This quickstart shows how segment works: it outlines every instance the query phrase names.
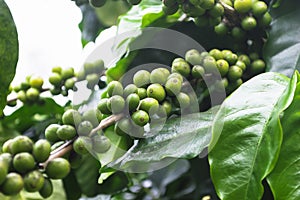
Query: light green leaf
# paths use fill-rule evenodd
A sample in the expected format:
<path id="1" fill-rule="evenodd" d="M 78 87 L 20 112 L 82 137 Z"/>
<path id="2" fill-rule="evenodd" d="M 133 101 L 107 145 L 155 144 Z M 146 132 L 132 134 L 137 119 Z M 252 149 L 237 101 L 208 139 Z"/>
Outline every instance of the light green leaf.
<path id="1" fill-rule="evenodd" d="M 0 117 L 3 113 L 3 110 L 6 104 L 7 99 L 6 99 L 9 92 L 9 86 L 11 82 L 14 77 L 17 63 L 18 59 L 18 37 L 16 27 L 9 9 L 4 1 L 5 0 L 0 0 L 0 25 L 1 23 L 0 30 L 0 80 L 1 84 L 0 89 Z"/>
<path id="2" fill-rule="evenodd" d="M 261 199 L 263 192 L 263 187 L 261 181 L 268 175 L 275 165 L 279 152 L 282 139 L 282 131 L 279 119 L 280 114 L 289 106 L 292 100 L 296 84 L 296 78 L 293 78 L 289 86 L 289 79 L 283 75 L 268 72 L 255 77 L 246 82 L 226 99 L 222 105 L 216 117 L 213 126 L 213 137 L 209 154 L 209 160 L 211 171 L 211 176 L 217 193 L 220 198 L 224 200 L 235 199 L 243 200 L 250 199 L 252 200 Z"/>
<path id="3" fill-rule="evenodd" d="M 274 18 L 269 33 L 268 39 L 265 45 L 264 52 L 264 58 L 267 63 L 267 71 L 278 72 L 291 77 L 296 69 L 300 70 L 300 38 L 298 37 L 300 30 L 299 22 L 300 14 L 300 1 L 286 0 L 281 2 L 280 6 L 276 8 L 271 8 L 271 14 Z"/>
<path id="4" fill-rule="evenodd" d="M 278 160 L 274 169 L 271 173 L 267 178 L 269 184 L 276 200 L 297 199 L 300 197 L 300 159 L 300 147 L 299 143 L 300 139 L 300 103 L 300 84 L 298 81 L 297 87 L 293 101 L 289 108 L 284 112 L 284 116 L 281 120 L 283 132 L 283 140 L 280 153 Z"/>
<path id="5" fill-rule="evenodd" d="M 129 170 L 147 171 L 152 169 L 153 166 L 155 169 L 157 165 L 170 163 L 179 158 L 192 158 L 198 156 L 209 144 L 211 137 L 211 126 L 214 118 L 214 114 L 218 111 L 216 107 L 206 112 L 193 114 L 184 116 L 180 118 L 173 118 L 168 120 L 161 131 L 159 133 L 152 137 L 144 139 L 140 139 L 138 143 L 133 146 L 126 154 L 116 161 L 110 164 L 109 166 L 117 167 L 119 169 Z"/>

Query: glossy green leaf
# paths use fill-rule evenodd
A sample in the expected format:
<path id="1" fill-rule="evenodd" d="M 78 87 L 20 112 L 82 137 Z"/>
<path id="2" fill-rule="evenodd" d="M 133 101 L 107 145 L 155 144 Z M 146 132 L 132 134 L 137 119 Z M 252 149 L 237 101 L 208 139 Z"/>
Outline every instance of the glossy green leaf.
<path id="1" fill-rule="evenodd" d="M 130 148 L 126 154 L 116 161 L 110 164 L 118 169 L 131 170 L 149 170 L 162 162 L 169 163 L 173 162 L 177 158 L 192 158 L 198 156 L 209 144 L 211 137 L 211 126 L 217 109 L 216 107 L 206 112 L 187 115 L 180 118 L 175 118 L 168 120 L 160 132 L 152 137 L 140 140 L 137 144 Z"/>
<path id="2" fill-rule="evenodd" d="M 79 185 L 81 189 L 83 194 L 87 196 L 94 196 L 98 193 L 97 192 L 99 186 L 97 180 L 98 180 L 99 172 L 99 168 L 101 167 L 99 163 L 95 158 L 90 155 L 88 155 L 83 157 L 82 165 L 79 168 L 75 170 L 76 177 Z"/>
<path id="3" fill-rule="evenodd" d="M 300 14 L 300 1 L 286 0 L 281 2 L 280 6 L 276 8 L 271 8 L 271 14 L 274 18 L 270 28 L 268 39 L 265 45 L 264 52 L 264 58 L 267 63 L 267 71 L 278 72 L 291 77 L 296 69 L 300 70 L 300 38 L 298 37 L 300 30 L 299 22 Z"/>
<path id="4" fill-rule="evenodd" d="M 279 153 L 282 137 L 282 131 L 279 119 L 280 114 L 289 106 L 292 100 L 296 84 L 296 78 L 293 78 L 289 85 L 289 78 L 279 74 L 270 72 L 256 76 L 245 83 L 227 98 L 222 105 L 215 119 L 212 130 L 213 136 L 209 154 L 209 160 L 211 171 L 211 176 L 216 190 L 219 197 L 224 200 L 235 199 L 243 200 L 249 199 L 253 200 L 262 198 L 263 193 L 263 187 L 261 182 L 270 172 L 273 168 Z"/>
<path id="5" fill-rule="evenodd" d="M 267 178 L 269 184 L 272 190 L 274 196 L 276 200 L 297 199 L 300 197 L 300 159 L 300 147 L 299 143 L 300 139 L 300 91 L 300 84 L 298 81 L 297 87 L 293 101 L 289 108 L 284 112 L 284 116 L 281 120 L 283 132 L 283 140 L 280 153 L 278 160 L 274 169 L 271 173 Z"/>
<path id="6" fill-rule="evenodd" d="M 0 89 L 0 117 L 2 114 L 2 112 L 6 104 L 7 99 L 6 99 L 9 92 L 9 86 L 11 82 L 14 77 L 17 63 L 18 59 L 18 37 L 16 27 L 9 9 L 4 0 L 0 0 L 0 25 L 1 23 L 0 30 L 0 80 L 1 84 Z"/>

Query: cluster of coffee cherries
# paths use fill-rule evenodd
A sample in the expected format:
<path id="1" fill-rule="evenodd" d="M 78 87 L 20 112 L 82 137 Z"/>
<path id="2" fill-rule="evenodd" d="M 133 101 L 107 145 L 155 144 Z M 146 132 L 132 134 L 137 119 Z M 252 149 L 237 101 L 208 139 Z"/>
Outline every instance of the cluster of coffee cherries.
<path id="1" fill-rule="evenodd" d="M 44 82 L 42 78 L 38 76 L 27 76 L 25 81 L 21 82 L 20 84 L 13 87 L 12 86 L 12 91 L 13 91 L 17 94 L 17 98 L 12 101 L 11 101 L 7 104 L 10 106 L 15 106 L 17 103 L 17 99 L 18 99 L 24 103 L 28 103 L 30 104 L 35 102 L 39 102 L 41 100 L 40 97 L 40 93 L 44 91 L 42 87 L 43 87 Z"/>
<path id="2" fill-rule="evenodd" d="M 53 187 L 51 179 L 64 179 L 70 171 L 70 164 L 65 158 L 55 158 L 49 161 L 43 166 L 40 164 L 47 161 L 50 155 L 51 149 L 51 145 L 47 140 L 43 139 L 38 140 L 34 143 L 28 136 L 18 136 L 8 140 L 2 145 L 2 152 L 0 155 L 0 192 L 6 195 L 10 196 L 18 194 L 22 190 L 24 189 L 28 192 L 38 192 L 44 198 L 48 198 L 53 193 Z"/>
<path id="3" fill-rule="evenodd" d="M 220 35 L 231 34 L 235 38 L 241 39 L 241 38 L 245 37 L 247 31 L 251 31 L 257 27 L 265 28 L 268 27 L 271 22 L 271 17 L 268 11 L 268 6 L 264 1 L 254 0 L 221 0 L 217 1 L 213 0 L 163 0 L 163 10 L 167 15 L 171 15 L 175 13 L 180 9 L 190 17 L 194 18 L 195 24 L 201 27 L 210 26 L 214 27 L 215 32 Z"/>
<path id="4" fill-rule="evenodd" d="M 264 1 L 254 0 L 256 1 L 250 0 L 237 0 L 233 1 L 227 0 L 223 4 L 227 5 L 227 9 L 229 9 L 233 12 L 229 13 L 226 13 L 220 23 L 214 27 L 216 33 L 222 35 L 231 34 L 233 38 L 240 39 L 245 39 L 247 32 L 254 30 L 258 28 L 265 28 L 269 26 L 271 22 L 272 18 L 268 11 L 268 5 Z"/>
<path id="5" fill-rule="evenodd" d="M 46 139 L 56 146 L 69 141 L 73 141 L 73 149 L 68 158 L 72 164 L 74 160 L 74 169 L 80 162 L 81 156 L 86 154 L 90 152 L 103 153 L 107 152 L 110 148 L 111 144 L 108 138 L 103 135 L 101 131 L 96 132 L 92 133 L 93 129 L 97 127 L 101 121 L 103 117 L 101 112 L 97 109 L 91 109 L 86 111 L 82 114 L 78 111 L 74 109 L 67 109 L 62 116 L 62 124 L 52 124 L 48 126 L 45 130 L 45 135 Z"/>
<path id="6" fill-rule="evenodd" d="M 220 86 L 225 89 L 228 94 L 235 90 L 246 80 L 256 75 L 265 71 L 265 62 L 259 58 L 259 55 L 255 53 L 251 53 L 249 56 L 245 54 L 237 54 L 227 49 L 221 50 L 217 49 L 213 49 L 208 52 L 204 52 L 200 53 L 198 50 L 193 49 L 186 52 L 185 61 L 191 64 L 195 68 L 204 69 L 206 73 L 215 74 L 213 73 L 218 72 L 222 78 L 221 82 L 218 82 L 215 86 L 217 89 L 216 85 L 221 84 Z"/>

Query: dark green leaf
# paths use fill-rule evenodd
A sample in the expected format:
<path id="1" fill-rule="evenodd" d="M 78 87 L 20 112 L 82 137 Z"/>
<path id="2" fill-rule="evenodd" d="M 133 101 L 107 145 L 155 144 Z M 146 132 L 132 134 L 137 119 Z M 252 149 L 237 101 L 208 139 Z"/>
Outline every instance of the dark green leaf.
<path id="1" fill-rule="evenodd" d="M 99 171 L 100 167 L 101 167 L 99 163 L 95 158 L 90 155 L 86 156 L 84 156 L 83 159 L 82 163 L 83 163 L 75 172 L 78 183 L 82 191 L 82 193 L 88 196 L 94 196 L 98 193 L 97 192 L 99 186 L 98 183 Z"/>
<path id="2" fill-rule="evenodd" d="M 6 99 L 9 92 L 9 86 L 11 82 L 14 77 L 17 63 L 18 59 L 18 37 L 16 27 L 9 9 L 4 1 L 5 0 L 0 0 L 0 25 L 1 23 L 0 30 L 0 80 L 1 84 L 0 89 L 0 117 L 2 114 L 2 112 L 6 104 L 7 99 Z"/>
<path id="3" fill-rule="evenodd" d="M 15 130 L 20 131 L 18 132 L 23 132 L 25 131 L 37 123 L 48 119 L 54 119 L 53 124 L 56 120 L 57 122 L 56 116 L 63 113 L 64 112 L 64 108 L 57 104 L 54 100 L 49 98 L 45 98 L 43 102 L 44 103 L 39 104 L 27 105 L 29 104 L 24 105 L 20 108 L 10 115 L 5 117 L 2 121 L 7 125 L 13 126 Z"/>
<path id="4" fill-rule="evenodd" d="M 295 90 L 296 82 L 295 78 L 289 83 L 289 79 L 283 75 L 268 72 L 255 77 L 246 82 L 226 99 L 222 105 L 216 117 L 213 126 L 213 139 L 210 147 L 209 158 L 212 179 L 217 192 L 221 199 L 249 199 L 253 200 L 262 198 L 263 193 L 263 187 L 261 182 L 274 167 L 279 151 L 282 139 L 282 131 L 278 116 L 290 105 Z"/>
<path id="5" fill-rule="evenodd" d="M 81 23 L 80 21 L 79 27 L 82 33 L 82 43 L 84 47 L 88 42 L 93 41 L 94 41 L 101 30 L 102 29 L 104 28 L 103 24 L 100 22 L 95 13 L 95 10 L 88 4 L 84 4 L 80 6 L 80 7 L 82 14 L 83 17 Z"/>
<path id="6" fill-rule="evenodd" d="M 81 194 L 81 189 L 80 185 L 79 185 L 74 172 L 72 171 L 71 171 L 66 178 L 63 179 L 63 186 L 66 193 L 67 199 L 70 200 L 76 200 L 80 198 L 82 193 Z"/>
<path id="7" fill-rule="evenodd" d="M 217 107 L 206 112 L 187 115 L 180 118 L 175 118 L 168 120 L 161 131 L 153 137 L 139 140 L 138 144 L 133 146 L 125 155 L 112 164 L 120 169 L 133 170 L 148 170 L 163 162 L 169 163 L 174 161 L 177 158 L 192 158 L 198 156 L 209 144 L 211 137 L 211 127 L 215 112 L 217 112 Z"/>
<path id="8" fill-rule="evenodd" d="M 269 32 L 269 36 L 264 49 L 264 57 L 267 63 L 267 71 L 278 72 L 291 77 L 296 69 L 300 70 L 300 38 L 298 37 L 300 30 L 299 22 L 300 14 L 300 1 L 284 0 L 278 8 L 272 8 L 271 13 L 274 18 L 271 24 L 271 28 Z"/>
<path id="9" fill-rule="evenodd" d="M 299 143 L 300 139 L 300 122 L 300 84 L 298 81 L 297 87 L 293 101 L 289 108 L 284 112 L 284 116 L 281 120 L 283 133 L 283 140 L 280 153 L 278 160 L 274 169 L 271 173 L 267 178 L 269 184 L 272 190 L 275 199 L 298 199 L 300 195 L 300 175 L 299 171 L 300 167 L 300 147 Z"/>

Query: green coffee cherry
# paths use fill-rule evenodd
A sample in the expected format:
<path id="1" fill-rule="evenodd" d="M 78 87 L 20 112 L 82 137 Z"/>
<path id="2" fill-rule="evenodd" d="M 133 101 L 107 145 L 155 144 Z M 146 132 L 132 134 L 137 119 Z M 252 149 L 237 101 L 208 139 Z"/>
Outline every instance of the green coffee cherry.
<path id="1" fill-rule="evenodd" d="M 90 138 L 89 137 L 85 137 L 81 136 L 79 137 L 75 140 L 73 144 L 73 148 L 76 153 L 80 155 L 84 155 L 88 153 L 92 148 L 92 142 Z"/>
<path id="2" fill-rule="evenodd" d="M 209 55 L 215 58 L 216 60 L 223 59 L 223 53 L 218 49 L 213 49 L 209 51 Z"/>
<path id="3" fill-rule="evenodd" d="M 85 80 L 86 75 L 84 70 L 81 70 L 77 72 L 76 76 L 78 81 L 82 81 Z"/>
<path id="4" fill-rule="evenodd" d="M 191 17 L 196 17 L 204 15 L 206 10 L 199 6 L 192 6 L 191 4 L 189 14 Z"/>
<path id="5" fill-rule="evenodd" d="M 176 5 L 176 1 L 174 0 L 163 0 L 163 4 L 168 7 L 170 7 L 174 5 L 175 3 Z"/>
<path id="6" fill-rule="evenodd" d="M 266 3 L 262 1 L 259 1 L 255 2 L 252 6 L 252 12 L 254 16 L 259 17 L 263 16 L 267 11 L 268 7 Z"/>
<path id="7" fill-rule="evenodd" d="M 69 174 L 70 170 L 70 164 L 67 159 L 61 158 L 54 158 L 53 160 L 49 161 L 45 169 L 45 171 L 49 178 L 54 179 L 62 179 L 66 177 Z"/>
<path id="8" fill-rule="evenodd" d="M 51 146 L 49 142 L 48 141 L 44 139 L 41 139 L 36 142 L 35 143 L 33 147 L 33 152 L 32 152 L 34 157 L 36 161 L 41 163 L 46 161 L 49 158 L 51 150 Z"/>
<path id="9" fill-rule="evenodd" d="M 187 108 L 190 104 L 190 98 L 187 94 L 180 92 L 176 97 L 176 98 L 174 103 L 182 109 Z"/>
<path id="10" fill-rule="evenodd" d="M 163 12 L 167 15 L 171 15 L 175 14 L 178 10 L 179 9 L 179 5 L 177 3 L 171 6 L 167 6 L 163 5 L 162 10 L 163 8 Z"/>
<path id="11" fill-rule="evenodd" d="M 62 79 L 65 80 L 74 76 L 74 69 L 70 67 L 71 68 L 62 69 L 61 74 Z"/>
<path id="12" fill-rule="evenodd" d="M 33 143 L 31 139 L 26 136 L 18 136 L 14 138 L 11 145 L 11 150 L 12 154 L 16 154 L 22 152 L 31 152 L 33 148 Z"/>
<path id="13" fill-rule="evenodd" d="M 132 93 L 134 94 L 130 94 L 126 99 L 126 104 L 130 112 L 131 111 L 135 111 L 137 108 L 140 102 L 140 96 L 139 98 L 138 94 Z"/>
<path id="14" fill-rule="evenodd" d="M 10 140 L 5 141 L 2 147 L 2 152 L 5 153 L 12 153 L 11 148 L 11 144 L 12 146 L 13 139 L 8 139 Z"/>
<path id="15" fill-rule="evenodd" d="M 133 83 L 138 87 L 146 87 L 150 82 L 150 73 L 148 71 L 144 70 L 140 70 L 134 74 L 133 79 Z"/>
<path id="16" fill-rule="evenodd" d="M 222 59 L 216 61 L 217 67 L 219 71 L 221 76 L 224 77 L 227 73 L 229 69 L 229 64 L 226 60 Z"/>
<path id="17" fill-rule="evenodd" d="M 245 38 L 245 34 L 246 35 L 244 30 L 243 30 L 239 27 L 234 27 L 233 29 L 232 27 L 231 34 L 232 36 L 237 39 L 241 39 Z"/>
<path id="18" fill-rule="evenodd" d="M 49 82 L 53 85 L 56 86 L 60 86 L 62 82 L 62 76 L 59 74 L 54 72 L 54 73 L 51 74 L 49 78 Z"/>
<path id="19" fill-rule="evenodd" d="M 32 76 L 30 79 L 29 83 L 31 87 L 39 89 L 41 89 L 44 82 L 42 78 L 38 76 Z"/>
<path id="20" fill-rule="evenodd" d="M 50 179 L 46 179 L 45 178 L 44 183 L 42 187 L 39 191 L 39 193 L 43 198 L 47 198 L 51 196 L 53 192 L 53 185 L 51 180 Z"/>
<path id="21" fill-rule="evenodd" d="M 22 82 L 20 85 L 20 89 L 22 90 L 26 90 L 25 91 L 31 87 L 29 83 L 30 82 Z"/>
<path id="22" fill-rule="evenodd" d="M 213 8 L 215 4 L 215 0 L 203 0 L 201 4 L 200 4 L 202 8 L 206 9 L 207 10 L 208 10 Z"/>
<path id="23" fill-rule="evenodd" d="M 252 6 L 252 0 L 235 0 L 234 3 L 234 9 L 239 13 L 246 13 L 251 10 Z"/>
<path id="24" fill-rule="evenodd" d="M 102 7 L 104 4 L 105 6 L 106 0 L 89 0 L 90 5 L 92 5 L 94 7 Z"/>
<path id="25" fill-rule="evenodd" d="M 230 83 L 226 89 L 229 93 L 233 92 L 235 90 L 241 85 L 242 85 L 243 82 L 242 79 L 237 79 L 236 81 L 230 82 Z"/>
<path id="26" fill-rule="evenodd" d="M 153 83 L 157 83 L 163 85 L 166 83 L 167 79 L 167 78 L 170 74 L 169 70 L 165 68 L 159 68 L 152 70 L 152 71 L 150 75 L 150 82 Z"/>
<path id="27" fill-rule="evenodd" d="M 191 73 L 193 77 L 198 79 L 203 77 L 205 73 L 205 69 L 201 66 L 200 65 L 196 65 L 192 68 L 192 72 Z"/>
<path id="28" fill-rule="evenodd" d="M 93 129 L 93 124 L 89 121 L 82 121 L 78 126 L 77 131 L 79 135 L 83 135 L 85 136 L 89 134 Z"/>
<path id="29" fill-rule="evenodd" d="M 68 125 L 74 125 L 72 126 L 78 125 L 81 121 L 81 116 L 79 112 L 73 109 L 68 109 L 70 110 L 65 111 L 62 117 L 62 120 L 63 124 Z"/>
<path id="30" fill-rule="evenodd" d="M 165 99 L 166 95 L 164 88 L 159 84 L 155 83 L 156 84 L 150 84 L 152 85 L 148 86 L 147 91 L 147 96 L 150 97 L 157 99 L 159 102 L 163 101 Z"/>
<path id="31" fill-rule="evenodd" d="M 107 94 L 111 97 L 115 95 L 117 95 L 122 96 L 123 94 L 123 87 L 121 83 L 117 81 L 113 81 L 109 83 L 107 87 Z"/>
<path id="32" fill-rule="evenodd" d="M 228 29 L 227 25 L 223 22 L 220 23 L 214 27 L 214 31 L 219 35 L 226 35 L 228 33 Z"/>
<path id="33" fill-rule="evenodd" d="M 215 58 L 211 56 L 206 56 L 203 61 L 203 66 L 206 72 L 208 73 L 212 73 L 216 72 L 217 68 L 217 66 Z"/>
<path id="34" fill-rule="evenodd" d="M 104 69 L 104 64 L 103 60 L 98 60 L 98 61 L 91 63 L 85 63 L 83 68 L 84 68 L 85 73 L 88 74 L 96 73 L 97 74 L 101 73 Z"/>
<path id="35" fill-rule="evenodd" d="M 34 169 L 35 165 L 35 161 L 32 155 L 26 152 L 22 152 L 15 155 L 13 159 L 13 166 L 16 171 L 20 173 L 24 173 Z"/>
<path id="36" fill-rule="evenodd" d="M 243 62 L 239 60 L 234 64 L 239 67 L 244 71 L 246 70 L 246 64 Z"/>
<path id="37" fill-rule="evenodd" d="M 144 88 L 138 88 L 138 89 L 137 93 L 141 100 L 142 99 L 143 99 L 147 97 L 147 90 Z"/>
<path id="38" fill-rule="evenodd" d="M 192 65 L 200 65 L 202 61 L 202 57 L 199 52 L 199 51 L 196 50 L 196 49 L 192 49 L 188 51 L 187 51 L 185 55 L 185 60 Z"/>
<path id="39" fill-rule="evenodd" d="M 17 93 L 17 98 L 24 103 L 25 101 L 26 103 L 27 97 L 26 99 L 26 94 L 24 90 L 22 90 Z"/>
<path id="40" fill-rule="evenodd" d="M 31 100 L 29 101 L 34 101 L 38 99 L 40 94 L 39 90 L 38 90 L 35 88 L 29 88 L 26 92 L 26 99 Z"/>
<path id="41" fill-rule="evenodd" d="M 114 114 L 120 113 L 124 110 L 125 106 L 125 101 L 123 97 L 118 95 L 113 95 L 115 96 L 110 97 L 109 101 L 106 103 L 108 103 L 107 106 L 110 111 Z"/>
<path id="42" fill-rule="evenodd" d="M 76 130 L 73 126 L 69 125 L 63 125 L 59 127 L 57 131 L 57 136 L 62 140 L 72 140 L 76 135 Z"/>
<path id="43" fill-rule="evenodd" d="M 0 162 L 4 162 L 9 168 L 12 162 L 13 157 L 12 154 L 8 153 L 1 153 L 0 156 Z"/>
<path id="44" fill-rule="evenodd" d="M 168 101 L 164 101 L 162 104 L 162 106 L 164 109 L 168 117 L 171 113 L 172 109 L 172 104 Z"/>
<path id="45" fill-rule="evenodd" d="M 52 124 L 48 126 L 45 130 L 45 137 L 48 141 L 52 142 L 56 142 L 60 139 L 59 138 L 57 135 L 57 131 L 60 126 L 61 125 L 56 124 Z"/>
<path id="46" fill-rule="evenodd" d="M 9 166 L 7 162 L 4 160 L 0 158 L 0 185 L 4 182 L 8 173 Z"/>
<path id="47" fill-rule="evenodd" d="M 37 170 L 35 170 L 30 172 L 24 176 L 24 187 L 26 191 L 31 192 L 36 192 L 40 190 L 43 187 L 44 183 L 44 178 L 41 172 Z"/>
<path id="48" fill-rule="evenodd" d="M 60 141 L 62 140 L 58 141 L 53 144 L 52 143 L 51 150 L 52 151 L 53 151 L 58 148 L 66 142 L 64 141 Z"/>
<path id="49" fill-rule="evenodd" d="M 4 195 L 8 195 L 10 196 L 18 194 L 23 188 L 24 187 L 24 183 L 22 178 L 19 174 L 12 172 L 7 175 L 5 180 L 1 187 L 1 191 Z"/>
<path id="50" fill-rule="evenodd" d="M 130 3 L 132 5 L 137 5 L 142 1 L 140 0 L 127 0 L 129 4 Z"/>
<path id="51" fill-rule="evenodd" d="M 177 78 L 172 78 L 168 79 L 165 85 L 165 87 L 166 91 L 169 96 L 174 96 L 178 94 L 181 90 L 182 86 L 182 82 Z"/>
<path id="52" fill-rule="evenodd" d="M 134 122 L 136 124 L 140 126 L 142 126 L 146 125 L 149 121 L 149 117 L 148 113 L 142 110 L 139 110 L 135 112 L 132 115 L 132 119 Z"/>
<path id="53" fill-rule="evenodd" d="M 264 71 L 266 66 L 264 61 L 260 59 L 256 59 L 258 60 L 254 60 L 251 64 L 251 67 L 250 68 L 252 73 L 256 74 L 260 73 Z"/>
<path id="54" fill-rule="evenodd" d="M 214 84 L 215 88 L 213 88 L 217 91 L 223 92 L 221 91 L 223 91 L 228 87 L 229 83 L 227 78 L 223 78 L 221 81 L 217 81 L 215 85 Z"/>
<path id="55" fill-rule="evenodd" d="M 159 104 L 157 100 L 153 98 L 147 97 L 149 98 L 142 99 L 140 103 L 140 107 L 139 107 L 140 109 L 145 111 L 149 113 L 151 115 L 157 111 L 159 106 Z"/>
<path id="56" fill-rule="evenodd" d="M 97 109 L 90 109 L 92 110 L 88 110 L 83 113 L 82 118 L 83 121 L 88 121 L 94 126 L 92 127 L 96 127 L 99 124 L 102 119 L 102 113 Z"/>
<path id="57" fill-rule="evenodd" d="M 190 70 L 190 66 L 187 62 L 183 61 L 181 62 L 176 62 L 174 63 L 173 61 L 172 66 L 172 73 L 176 72 L 180 74 L 185 77 L 188 77 L 190 73 L 191 69 Z"/>
<path id="58" fill-rule="evenodd" d="M 86 76 L 87 84 L 87 88 L 92 89 L 96 86 L 95 85 L 99 82 L 99 75 L 95 73 L 91 74 L 89 74 Z"/>
<path id="59" fill-rule="evenodd" d="M 62 70 L 63 69 L 59 66 L 54 67 L 52 68 L 52 72 L 55 73 L 61 74 Z"/>
<path id="60" fill-rule="evenodd" d="M 242 20 L 241 25 L 244 30 L 249 31 L 255 28 L 257 25 L 256 19 L 253 17 L 250 16 L 246 17 Z"/>
<path id="61" fill-rule="evenodd" d="M 224 13 L 224 8 L 220 3 L 216 3 L 212 9 L 208 12 L 210 16 L 214 17 L 218 17 L 223 15 Z"/>
<path id="62" fill-rule="evenodd" d="M 114 130 L 117 134 L 121 136 L 124 135 L 128 134 L 131 135 L 132 129 L 132 124 L 130 120 L 131 119 L 129 119 L 125 117 L 118 121 L 115 125 Z"/>
<path id="63" fill-rule="evenodd" d="M 125 98 L 131 94 L 139 92 L 138 91 L 138 90 L 137 86 L 133 84 L 128 84 L 130 85 L 127 85 L 124 89 L 123 95 Z"/>
<path id="64" fill-rule="evenodd" d="M 97 135 L 92 138 L 93 148 L 93 150 L 97 152 L 98 153 L 103 153 L 107 152 L 110 148 L 111 147 L 111 143 L 109 139 L 106 137 L 101 135 Z"/>
<path id="65" fill-rule="evenodd" d="M 260 27 L 267 27 L 271 24 L 272 20 L 272 18 L 269 12 L 267 12 L 259 19 L 258 23 Z"/>
<path id="66" fill-rule="evenodd" d="M 97 107 L 100 112 L 104 114 L 111 114 L 111 112 L 108 108 L 108 103 L 109 99 L 105 98 L 104 99 L 100 99 L 100 100 Z"/>
<path id="67" fill-rule="evenodd" d="M 243 74 L 243 70 L 239 67 L 234 65 L 230 67 L 228 72 L 228 76 L 227 74 L 229 80 L 231 81 L 235 81 L 241 78 Z"/>
<path id="68" fill-rule="evenodd" d="M 249 67 L 251 63 L 251 62 L 249 57 L 247 55 L 243 54 L 239 56 L 238 59 L 240 61 L 244 62 L 247 68 L 248 65 Z"/>
<path id="69" fill-rule="evenodd" d="M 222 22 L 222 18 L 220 17 L 215 18 L 213 17 L 209 17 L 208 22 L 210 26 L 216 26 Z"/>
<path id="70" fill-rule="evenodd" d="M 66 80 L 64 86 L 65 84 L 65 88 L 68 90 L 69 89 L 73 89 L 75 84 L 75 80 L 72 78 L 70 78 Z"/>
<path id="71" fill-rule="evenodd" d="M 179 80 L 182 84 L 183 80 L 183 78 L 181 74 L 175 72 L 175 73 L 170 74 L 167 79 L 168 80 L 172 78 L 176 78 L 179 79 Z"/>
<path id="72" fill-rule="evenodd" d="M 51 88 L 50 91 L 52 95 L 57 95 L 61 94 L 62 90 L 61 88 L 53 87 L 55 88 Z"/>
<path id="73" fill-rule="evenodd" d="M 232 53 L 229 53 L 225 55 L 224 58 L 227 62 L 228 61 L 229 64 L 232 65 L 236 63 L 238 59 L 238 56 L 236 54 Z"/>

